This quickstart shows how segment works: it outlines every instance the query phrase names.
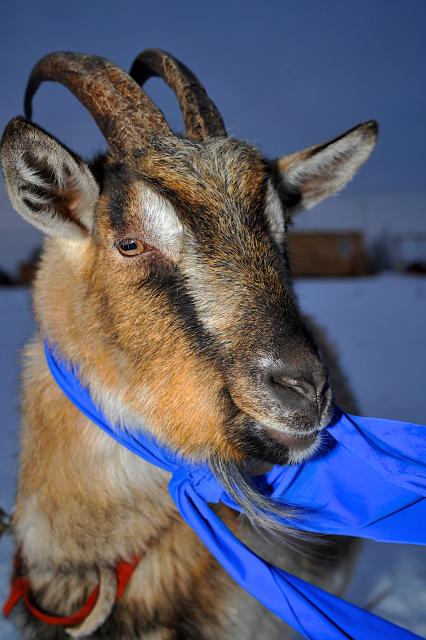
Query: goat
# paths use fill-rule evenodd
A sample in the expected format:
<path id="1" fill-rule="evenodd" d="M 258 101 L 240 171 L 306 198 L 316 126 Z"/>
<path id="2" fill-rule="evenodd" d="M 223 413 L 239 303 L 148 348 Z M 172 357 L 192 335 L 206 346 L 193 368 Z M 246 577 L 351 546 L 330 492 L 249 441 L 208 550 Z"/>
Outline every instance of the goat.
<path id="1" fill-rule="evenodd" d="M 230 487 L 250 517 L 240 517 L 224 507 L 217 511 L 233 531 L 262 556 L 337 593 L 344 587 L 352 556 L 350 540 L 330 538 L 325 548 L 312 539 L 303 543 L 307 556 L 286 545 L 284 536 L 267 536 L 271 524 L 264 516 L 260 497 L 250 485 L 250 473 L 257 465 L 298 462 L 311 456 L 321 444 L 321 431 L 331 418 L 335 398 L 348 411 L 354 411 L 350 393 L 326 341 L 299 309 L 292 283 L 286 240 L 288 225 L 297 209 L 308 208 L 341 189 L 370 155 L 378 135 L 375 121 L 362 124 L 333 140 L 272 161 L 249 144 L 228 137 L 221 115 L 194 74 L 170 54 L 150 49 L 137 56 L 129 75 L 104 58 L 64 52 L 47 55 L 32 70 L 25 97 L 26 118 L 16 117 L 6 126 L 1 145 L 1 159 L 8 195 L 18 213 L 47 234 L 34 286 L 34 307 L 39 329 L 24 354 L 21 465 L 13 528 L 34 603 L 53 615 L 69 615 L 79 608 L 97 584 L 101 585 L 98 603 L 83 625 L 69 629 L 39 622 L 21 604 L 16 618 L 26 639 L 48 640 L 86 636 L 116 640 L 287 638 L 285 625 L 234 584 L 176 512 L 167 491 L 168 475 L 129 453 L 95 427 L 65 397 L 49 373 L 43 351 L 43 339 L 54 345 L 63 358 L 78 365 L 81 379 L 110 422 L 121 428 L 147 429 L 162 442 L 189 459 L 208 461 L 223 484 Z M 42 81 L 61 82 L 88 108 L 106 138 L 109 151 L 88 164 L 31 121 L 31 101 Z M 174 135 L 161 112 L 141 87 L 151 76 L 159 76 L 175 91 L 184 117 L 185 135 Z M 137 556 L 142 557 L 121 600 L 115 605 L 114 566 Z"/>

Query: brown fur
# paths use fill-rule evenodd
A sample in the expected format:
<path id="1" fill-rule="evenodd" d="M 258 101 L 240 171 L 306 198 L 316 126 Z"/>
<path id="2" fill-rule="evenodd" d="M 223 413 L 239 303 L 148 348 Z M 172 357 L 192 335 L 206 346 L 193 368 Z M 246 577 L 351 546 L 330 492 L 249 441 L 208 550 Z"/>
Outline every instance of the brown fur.
<path id="1" fill-rule="evenodd" d="M 40 345 L 33 345 L 27 352 L 26 393 L 20 484 L 14 520 L 17 542 L 22 548 L 35 599 L 38 605 L 58 615 L 65 615 L 77 610 L 97 582 L 99 567 L 114 566 L 119 558 L 129 559 L 142 551 L 144 556 L 123 599 L 102 629 L 93 638 L 150 638 L 154 632 L 161 638 L 206 638 L 259 637 L 260 629 L 265 628 L 265 637 L 283 637 L 283 624 L 275 621 L 232 582 L 176 513 L 167 492 L 167 479 L 162 472 L 149 469 L 149 481 L 137 469 L 139 462 L 100 433 L 63 397 L 48 373 Z M 313 563 L 285 550 L 278 541 L 263 542 L 246 528 L 240 530 L 234 513 L 222 510 L 222 518 L 257 551 L 288 569 L 339 590 L 349 564 L 335 584 L 334 567 L 340 565 L 339 551 L 325 548 Z M 32 621 L 27 638 L 61 638 L 63 634 Z M 257 629 L 248 630 L 254 617 Z M 37 496 L 37 505 L 31 505 L 32 496 Z M 31 529 L 27 518 L 33 520 Z"/>
<path id="2" fill-rule="evenodd" d="M 164 134 L 163 124 L 142 150 L 134 137 L 88 167 L 45 132 L 22 119 L 14 119 L 5 130 L 1 152 L 6 182 L 13 205 L 30 221 L 48 233 L 34 289 L 34 306 L 39 331 L 24 353 L 21 468 L 13 529 L 37 605 L 56 615 L 75 612 L 102 576 L 108 576 L 119 561 L 144 555 L 123 598 L 92 637 L 112 640 L 282 638 L 285 625 L 234 584 L 178 515 L 167 490 L 168 475 L 141 460 L 107 437 L 68 401 L 49 374 L 41 342 L 46 337 L 62 357 L 78 366 L 81 379 L 112 424 L 150 430 L 158 439 L 191 460 L 221 461 L 223 470 L 292 459 L 309 455 L 312 432 L 316 442 L 332 411 L 333 399 L 327 383 L 326 363 L 338 402 L 353 410 L 352 399 L 324 337 L 302 316 L 293 292 L 284 235 L 292 202 L 314 201 L 344 186 L 374 145 L 375 128 L 365 124 L 332 143 L 272 164 L 250 145 L 223 136 L 191 141 Z M 339 593 L 350 568 L 350 543 L 330 538 L 327 546 L 306 542 L 307 558 L 283 545 L 282 539 L 257 531 L 247 520 L 222 507 L 217 510 L 229 527 L 261 556 Z M 53 640 L 66 637 L 65 630 L 34 621 L 22 608 L 19 614 L 25 639 Z M 76 64 L 80 73 L 84 58 L 60 54 L 44 60 L 33 76 L 33 83 Z M 136 258 L 126 258 L 118 249 L 121 240 L 138 237 L 148 249 Z M 315 402 L 287 387 L 287 373 L 315 389 Z M 107 65 L 110 83 L 121 74 Z M 322 363 L 317 352 L 319 343 L 325 356 Z M 208 119 L 195 127 L 205 132 Z M 196 105 L 197 119 L 204 111 Z"/>

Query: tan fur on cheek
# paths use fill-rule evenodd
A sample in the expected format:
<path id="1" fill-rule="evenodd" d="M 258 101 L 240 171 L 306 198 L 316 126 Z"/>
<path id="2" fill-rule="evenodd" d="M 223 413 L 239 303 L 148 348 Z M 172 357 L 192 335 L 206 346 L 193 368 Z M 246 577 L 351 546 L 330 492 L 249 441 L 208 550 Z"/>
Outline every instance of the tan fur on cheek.
<path id="1" fill-rule="evenodd" d="M 204 457 L 214 451 L 233 457 L 238 454 L 230 449 L 224 436 L 226 413 L 221 396 L 223 381 L 214 368 L 197 353 L 180 326 L 175 323 L 165 311 L 167 304 L 160 298 L 152 299 L 141 292 L 135 302 L 128 292 L 129 269 L 119 268 L 113 278 L 107 258 L 103 260 L 92 241 L 81 243 L 48 241 L 44 261 L 49 260 L 49 269 L 40 269 L 36 285 L 36 311 L 44 332 L 54 344 L 60 345 L 64 357 L 80 365 L 83 377 L 95 392 L 96 396 L 109 416 L 120 424 L 128 420 L 131 425 L 143 424 L 152 429 L 162 440 L 186 454 Z M 63 275 L 64 286 L 58 286 L 57 272 Z M 97 262 L 96 279 L 93 275 L 93 264 Z M 84 340 L 81 336 L 91 336 L 90 340 Z"/>
<path id="2" fill-rule="evenodd" d="M 133 321 L 120 323 L 118 338 L 120 346 L 125 340 L 127 354 L 112 362 L 99 352 L 91 359 L 91 369 L 95 366 L 98 380 L 106 387 L 113 385 L 118 392 L 124 406 L 132 412 L 134 425 L 137 421 L 137 416 L 165 442 L 185 454 L 205 457 L 214 450 L 230 456 L 224 436 L 226 413 L 221 397 L 223 381 L 212 368 L 194 353 L 184 334 L 172 326 L 158 309 L 151 309 L 145 304 L 144 326 L 140 328 L 140 335 L 145 338 L 142 344 L 139 335 L 134 335 L 135 327 Z"/>

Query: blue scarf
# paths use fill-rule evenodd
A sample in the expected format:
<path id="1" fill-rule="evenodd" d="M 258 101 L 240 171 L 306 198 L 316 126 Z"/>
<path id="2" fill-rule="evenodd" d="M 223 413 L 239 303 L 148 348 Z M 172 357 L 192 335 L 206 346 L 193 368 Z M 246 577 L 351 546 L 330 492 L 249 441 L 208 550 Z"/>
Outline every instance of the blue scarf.
<path id="1" fill-rule="evenodd" d="M 292 527 L 311 532 L 353 536 L 393 543 L 426 544 L 426 427 L 397 421 L 352 416 L 339 411 L 326 431 L 325 444 L 320 454 L 307 462 L 290 466 L 274 466 L 270 472 L 254 479 L 262 491 L 275 500 L 300 507 L 300 512 L 287 523 Z M 206 464 L 191 464 L 143 431 L 124 429 L 110 425 L 94 403 L 87 388 L 80 385 L 77 368 L 59 359 L 46 343 L 45 352 L 50 371 L 63 392 L 78 409 L 107 434 L 139 457 L 171 473 L 169 491 L 184 521 L 190 526 L 233 579 L 261 603 L 305 637 L 314 640 L 414 640 L 418 636 L 375 615 L 351 604 L 266 562 L 240 542 L 210 508 L 209 503 L 223 503 L 236 510 L 242 510 L 225 491 Z"/>

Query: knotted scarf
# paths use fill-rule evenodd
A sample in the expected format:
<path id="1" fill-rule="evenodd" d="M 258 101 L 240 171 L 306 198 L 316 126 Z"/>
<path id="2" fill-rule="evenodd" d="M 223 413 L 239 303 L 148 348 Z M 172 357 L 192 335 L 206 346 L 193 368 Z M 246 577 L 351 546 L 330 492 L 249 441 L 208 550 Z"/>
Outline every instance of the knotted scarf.
<path id="1" fill-rule="evenodd" d="M 337 411 L 331 424 L 327 427 L 321 452 L 308 461 L 288 466 L 275 465 L 268 473 L 254 479 L 260 490 L 271 498 L 299 508 L 287 525 L 300 530 L 328 534 L 346 535 L 394 543 L 426 544 L 426 426 L 397 421 L 355 416 Z M 91 398 L 89 390 L 80 383 L 77 367 L 61 360 L 55 351 L 45 344 L 45 354 L 52 375 L 69 400 L 87 417 L 107 434 L 136 455 L 170 473 L 169 491 L 183 519 L 195 532 L 218 561 L 239 585 L 303 636 L 313 640 L 414 640 L 418 636 L 268 563 L 240 542 L 208 505 L 221 502 L 236 510 L 242 509 L 224 489 L 206 464 L 191 464 L 144 431 L 127 429 L 110 424 Z"/>

